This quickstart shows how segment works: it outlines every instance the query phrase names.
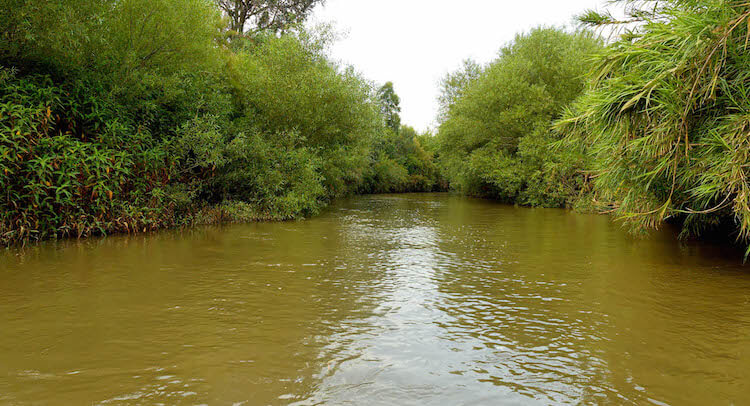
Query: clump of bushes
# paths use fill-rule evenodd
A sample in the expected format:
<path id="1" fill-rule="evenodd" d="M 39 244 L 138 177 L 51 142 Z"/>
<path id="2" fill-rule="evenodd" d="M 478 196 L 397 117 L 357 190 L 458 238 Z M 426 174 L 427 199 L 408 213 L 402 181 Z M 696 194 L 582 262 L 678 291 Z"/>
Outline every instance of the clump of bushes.
<path id="1" fill-rule="evenodd" d="M 138 231 L 160 227 L 168 220 L 171 208 L 162 190 L 169 178 L 166 150 L 155 140 L 146 128 L 138 128 L 123 118 L 127 113 L 111 101 L 99 99 L 89 93 L 92 84 L 85 82 L 57 85 L 47 76 L 34 75 L 21 78 L 4 68 L 0 101 L 0 234 L 3 241 L 18 241 L 63 236 L 82 236 L 109 231 Z"/>
<path id="2" fill-rule="evenodd" d="M 435 153 L 429 144 L 432 134 L 419 134 L 413 128 L 406 126 L 400 126 L 397 131 L 389 128 L 379 134 L 371 151 L 370 161 L 360 189 L 360 193 L 385 193 L 428 192 L 445 191 L 448 187 L 435 161 Z"/>
<path id="3" fill-rule="evenodd" d="M 0 243 L 4 244 L 56 237 L 83 236 L 113 232 L 141 232 L 164 227 L 219 221 L 284 220 L 314 214 L 333 198 L 362 190 L 386 127 L 376 89 L 351 69 L 334 62 L 325 55 L 329 37 L 326 30 L 308 32 L 292 25 L 280 31 L 249 30 L 250 35 L 229 31 L 215 3 L 209 0 L 106 0 L 40 1 L 0 0 Z M 408 176 L 426 173 L 420 163 L 408 170 L 407 182 L 419 183 Z M 392 187 L 381 183 L 382 189 L 408 190 L 402 183 Z M 419 179 L 420 187 L 428 188 L 429 180 Z M 407 165 L 398 155 L 387 156 Z"/>
<path id="4" fill-rule="evenodd" d="M 575 100 L 585 89 L 585 75 L 591 66 L 589 55 L 601 47 L 601 41 L 588 31 L 572 32 L 551 28 L 539 28 L 517 37 L 512 43 L 502 49 L 497 59 L 484 68 L 468 62 L 462 70 L 448 76 L 444 82 L 441 122 L 439 130 L 439 160 L 452 187 L 467 194 L 525 205 L 555 207 L 567 206 L 585 187 L 584 162 L 581 155 L 572 150 L 555 150 L 552 145 L 561 138 L 552 128 L 553 122 L 561 116 L 566 106 Z"/>
<path id="5" fill-rule="evenodd" d="M 558 127 L 568 135 L 568 142 L 586 150 L 596 177 L 594 181 L 599 198 L 610 202 L 615 214 L 637 231 L 659 227 L 666 219 L 683 224 L 683 235 L 706 235 L 716 230 L 747 242 L 750 232 L 750 185 L 748 168 L 750 145 L 750 101 L 748 97 L 750 66 L 748 43 L 750 16 L 750 5 L 741 2 L 672 0 L 641 8 L 638 3 L 626 4 L 631 18 L 621 37 L 598 54 L 598 64 L 591 78 L 590 88 L 573 106 Z M 618 21 L 608 14 L 589 12 L 582 17 L 583 21 L 594 26 L 617 25 Z"/>

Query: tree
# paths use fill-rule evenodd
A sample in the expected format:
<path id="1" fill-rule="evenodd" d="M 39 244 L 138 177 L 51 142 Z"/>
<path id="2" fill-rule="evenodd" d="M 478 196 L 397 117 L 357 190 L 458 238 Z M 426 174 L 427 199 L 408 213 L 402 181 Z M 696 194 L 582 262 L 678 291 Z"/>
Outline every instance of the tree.
<path id="1" fill-rule="evenodd" d="M 564 206 L 579 182 L 565 164 L 564 170 L 546 171 L 549 166 L 569 161 L 564 154 L 551 151 L 550 145 L 557 138 L 550 132 L 553 121 L 585 90 L 584 74 L 591 68 L 586 56 L 599 49 L 599 41 L 589 32 L 572 33 L 555 28 L 537 28 L 526 34 L 518 35 L 513 42 L 502 48 L 497 59 L 483 68 L 469 62 L 444 80 L 441 103 L 445 103 L 439 129 L 439 151 L 440 161 L 453 188 L 468 194 L 532 206 Z M 565 177 L 557 176 L 564 171 Z"/>
<path id="2" fill-rule="evenodd" d="M 276 32 L 283 30 L 291 25 L 304 21 L 309 15 L 315 6 L 324 2 L 324 0 L 216 0 L 218 5 L 230 19 L 230 29 L 239 34 L 256 31 L 269 30 Z"/>
<path id="3" fill-rule="evenodd" d="M 395 92 L 392 82 L 388 82 L 379 89 L 377 94 L 380 101 L 382 114 L 385 120 L 386 126 L 396 132 L 400 131 L 401 121 L 399 113 L 401 112 L 400 103 L 400 98 Z"/>
<path id="4" fill-rule="evenodd" d="M 472 81 L 476 80 L 482 74 L 482 66 L 470 59 L 466 59 L 459 70 L 448 74 L 440 82 L 441 93 L 438 100 L 439 104 L 439 122 L 444 121 L 447 117 L 449 107 L 457 101 Z"/>

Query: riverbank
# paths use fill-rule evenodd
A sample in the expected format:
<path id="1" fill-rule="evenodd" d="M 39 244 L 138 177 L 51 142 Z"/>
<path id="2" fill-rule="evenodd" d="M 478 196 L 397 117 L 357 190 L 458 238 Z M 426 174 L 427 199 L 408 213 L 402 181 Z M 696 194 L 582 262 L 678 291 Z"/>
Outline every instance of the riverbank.
<path id="1" fill-rule="evenodd" d="M 426 135 L 400 124 L 398 96 L 388 84 L 378 86 L 327 55 L 331 39 L 324 29 L 308 30 L 298 27 L 282 35 L 272 31 L 237 37 L 227 31 L 217 6 L 209 1 L 154 1 L 129 0 L 110 7 L 104 2 L 73 4 L 16 5 L 7 8 L 8 18 L 0 18 L 0 30 L 12 37 L 0 44 L 0 244 L 23 244 L 44 239 L 149 231 L 176 226 L 214 222 L 300 218 L 315 214 L 331 200 L 356 193 L 430 191 L 442 182 Z M 132 38 L 132 26 L 142 27 L 145 35 Z M 171 13 L 145 13 L 151 8 Z"/>

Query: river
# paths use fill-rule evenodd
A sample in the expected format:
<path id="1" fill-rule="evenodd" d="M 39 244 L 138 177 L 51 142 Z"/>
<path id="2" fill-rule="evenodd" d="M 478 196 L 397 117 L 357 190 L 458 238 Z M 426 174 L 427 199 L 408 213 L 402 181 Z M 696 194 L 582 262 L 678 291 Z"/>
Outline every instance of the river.
<path id="1" fill-rule="evenodd" d="M 444 194 L 364 196 L 340 201 L 315 218 L 297 222 L 252 224 L 170 231 L 149 235 L 55 242 L 0 253 L 0 404 L 37 405 L 109 404 L 310 405 L 524 405 L 573 404 L 750 405 L 750 274 L 736 251 L 705 244 L 676 242 L 672 231 L 656 232 L 644 239 L 634 239 L 606 216 L 576 214 L 562 210 L 526 209 Z"/>

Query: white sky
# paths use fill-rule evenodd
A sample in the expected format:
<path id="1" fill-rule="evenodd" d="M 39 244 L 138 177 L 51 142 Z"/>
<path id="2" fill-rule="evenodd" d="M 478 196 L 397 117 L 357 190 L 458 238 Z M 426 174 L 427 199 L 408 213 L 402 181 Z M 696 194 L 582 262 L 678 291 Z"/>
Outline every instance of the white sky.
<path id="1" fill-rule="evenodd" d="M 332 57 L 352 65 L 369 79 L 381 84 L 391 80 L 401 99 L 402 123 L 424 130 L 435 125 L 440 79 L 447 73 L 459 69 L 462 59 L 471 58 L 481 63 L 490 62 L 502 46 L 512 40 L 516 34 L 540 25 L 572 26 L 573 16 L 587 9 L 604 9 L 603 0 L 358 0 L 328 0 L 324 6 L 319 6 L 311 20 L 312 23 L 334 23 L 335 28 L 344 35 L 331 49 Z"/>

